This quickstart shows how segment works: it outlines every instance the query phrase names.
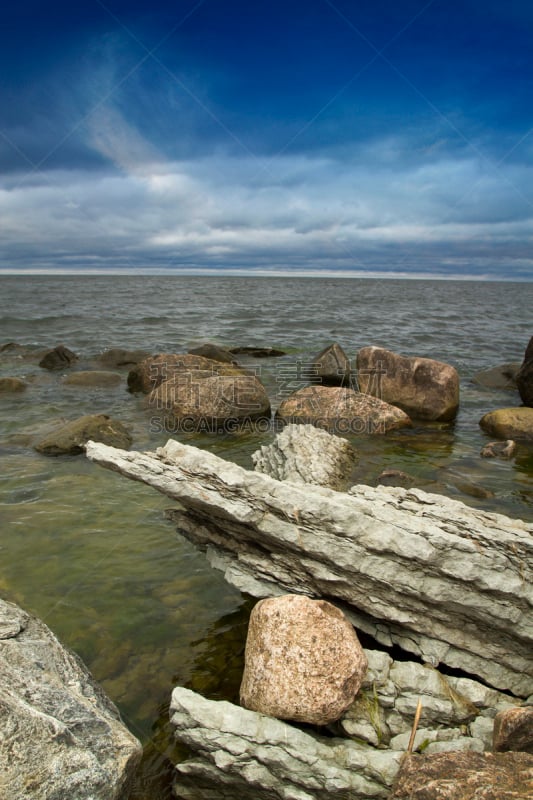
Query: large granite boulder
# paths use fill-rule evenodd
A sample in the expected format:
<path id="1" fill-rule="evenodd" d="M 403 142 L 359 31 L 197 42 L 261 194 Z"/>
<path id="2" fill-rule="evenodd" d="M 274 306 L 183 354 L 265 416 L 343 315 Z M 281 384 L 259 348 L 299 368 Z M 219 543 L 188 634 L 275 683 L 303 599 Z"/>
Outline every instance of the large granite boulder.
<path id="1" fill-rule="evenodd" d="M 116 800 L 125 800 L 142 752 L 141 745 L 122 723 L 117 710 L 75 655 L 64 648 L 45 624 L 13 604 L 0 600 L 0 797 L 4 800 Z"/>
<path id="2" fill-rule="evenodd" d="M 95 370 L 82 371 L 72 372 L 63 379 L 62 383 L 67 386 L 83 388 L 104 388 L 118 385 L 122 383 L 123 378 L 119 373 L 111 371 Z"/>
<path id="3" fill-rule="evenodd" d="M 0 377 L 0 394 L 9 393 L 18 393 L 23 391 L 28 387 L 25 381 L 17 377 Z"/>
<path id="4" fill-rule="evenodd" d="M 289 424 L 278 434 L 272 444 L 263 446 L 251 456 L 255 470 L 280 480 L 284 480 L 296 483 L 308 483 L 326 486 L 338 490 L 347 488 L 352 470 L 356 460 L 355 450 L 347 440 L 310 425 L 299 425 Z"/>
<path id="5" fill-rule="evenodd" d="M 349 384 L 351 371 L 350 360 L 344 351 L 338 343 L 333 343 L 320 352 L 312 361 L 310 369 L 310 375 L 313 381 L 326 385 L 340 386 Z"/>
<path id="6" fill-rule="evenodd" d="M 526 752 L 533 755 L 533 705 L 523 707 L 517 707 L 500 711 L 495 717 L 493 735 L 493 750 L 497 752 L 516 751 Z"/>
<path id="7" fill-rule="evenodd" d="M 57 370 L 69 368 L 78 360 L 78 356 L 63 345 L 58 345 L 58 346 L 47 352 L 42 358 L 39 363 L 39 366 L 51 370 Z"/>
<path id="8" fill-rule="evenodd" d="M 205 377 L 222 374 L 224 369 L 231 369 L 235 370 L 239 368 L 197 355 L 191 354 L 177 354 L 167 353 L 147 357 L 129 372 L 127 380 L 129 390 L 133 392 L 142 392 L 148 394 L 175 375 L 194 373 L 197 378 L 201 374 Z"/>
<path id="9" fill-rule="evenodd" d="M 402 766 L 396 786 L 389 800 L 526 800 L 533 797 L 533 756 L 522 753 L 502 753 L 444 752 L 439 754 L 407 756 Z"/>
<path id="10" fill-rule="evenodd" d="M 163 411 L 167 422 L 171 419 L 172 431 L 182 430 L 186 432 L 198 431 L 211 432 L 226 428 L 229 433 L 237 426 L 251 421 L 264 420 L 270 421 L 271 413 L 270 402 L 264 387 L 255 375 L 245 373 L 237 368 L 224 364 L 220 364 L 219 374 L 197 370 L 179 372 L 152 391 L 148 399 L 148 406 L 154 411 Z"/>
<path id="11" fill-rule="evenodd" d="M 377 751 L 350 741 L 307 733 L 283 721 L 250 711 L 225 701 L 210 701 L 187 689 L 179 687 L 173 690 L 170 708 L 170 719 L 176 739 L 190 750 L 190 757 L 176 765 L 175 796 L 181 800 L 273 800 L 294 798 L 300 800 L 365 800 L 372 798 L 387 799 L 401 762 L 402 753 L 393 751 Z"/>
<path id="12" fill-rule="evenodd" d="M 366 672 L 367 659 L 352 626 L 338 608 L 324 600 L 313 600 L 301 595 L 287 595 L 261 600 L 253 609 L 250 618 L 245 653 L 245 665 L 240 691 L 240 701 L 245 708 L 279 718 L 320 725 L 324 725 L 337 720 L 353 701 Z"/>
<path id="13" fill-rule="evenodd" d="M 409 357 L 402 356 L 380 347 L 364 347 L 357 354 L 357 369 L 359 388 L 361 392 L 377 397 L 402 409 L 413 419 L 436 421 L 449 421 L 455 418 L 459 405 L 459 376 L 456 369 L 450 365 L 429 358 Z"/>
<path id="14" fill-rule="evenodd" d="M 516 376 L 516 382 L 523 404 L 529 407 L 533 407 L 533 337 L 531 337 L 525 352 L 524 360 Z"/>
<path id="15" fill-rule="evenodd" d="M 505 440 L 517 440 L 533 442 L 533 408 L 526 407 L 509 408 L 499 409 L 489 412 L 482 417 L 479 423 L 480 427 L 487 433 Z"/>
<path id="16" fill-rule="evenodd" d="M 313 385 L 298 390 L 281 402 L 275 417 L 283 423 L 311 424 L 339 435 L 372 434 L 381 434 L 410 425 L 411 421 L 407 415 L 398 408 L 370 395 L 360 393 L 348 388 Z"/>
<path id="17" fill-rule="evenodd" d="M 111 419 L 108 415 L 100 414 L 96 415 L 86 415 L 71 421 L 51 432 L 35 445 L 37 452 L 50 456 L 69 455 L 74 455 L 84 452 L 87 441 L 92 440 L 113 446 L 128 449 L 132 443 L 132 438 L 128 430 L 121 422 Z"/>

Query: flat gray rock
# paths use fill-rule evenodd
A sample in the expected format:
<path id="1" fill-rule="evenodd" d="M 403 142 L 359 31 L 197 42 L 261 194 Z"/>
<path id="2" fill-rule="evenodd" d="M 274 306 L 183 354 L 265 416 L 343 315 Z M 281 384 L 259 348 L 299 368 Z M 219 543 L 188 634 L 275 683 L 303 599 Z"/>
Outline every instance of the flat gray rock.
<path id="1" fill-rule="evenodd" d="M 13 604 L 0 600 L 0 798 L 7 800 L 122 800 L 126 796 L 142 752 L 140 742 L 124 727 L 117 710 L 75 655 L 63 647 L 44 623 Z"/>

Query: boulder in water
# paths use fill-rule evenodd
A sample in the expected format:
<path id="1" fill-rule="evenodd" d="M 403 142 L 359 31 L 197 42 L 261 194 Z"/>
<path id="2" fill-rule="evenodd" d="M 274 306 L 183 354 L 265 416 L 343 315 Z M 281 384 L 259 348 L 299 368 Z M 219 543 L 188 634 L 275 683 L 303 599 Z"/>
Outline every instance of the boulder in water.
<path id="1" fill-rule="evenodd" d="M 491 435 L 499 437 L 506 440 L 510 439 L 531 442 L 533 441 L 533 408 L 523 406 L 500 409 L 489 412 L 482 417 L 479 424 L 483 430 Z"/>
<path id="2" fill-rule="evenodd" d="M 333 343 L 320 352 L 313 360 L 310 369 L 310 375 L 313 381 L 326 385 L 340 386 L 349 385 L 351 372 L 350 361 L 348 357 L 342 348 L 338 343 Z"/>
<path id="3" fill-rule="evenodd" d="M 78 360 L 78 356 L 63 345 L 59 345 L 46 353 L 39 362 L 39 366 L 51 370 L 57 370 L 69 368 Z"/>
<path id="4" fill-rule="evenodd" d="M 22 379 L 15 377 L 0 377 L 0 394 L 9 393 L 18 393 L 23 391 L 27 388 L 27 384 Z"/>
<path id="5" fill-rule="evenodd" d="M 86 415 L 66 423 L 50 433 L 35 445 L 35 451 L 48 456 L 74 455 L 84 452 L 87 441 L 91 440 L 126 449 L 131 446 L 132 438 L 126 427 L 121 423 L 104 414 L 97 415 Z"/>

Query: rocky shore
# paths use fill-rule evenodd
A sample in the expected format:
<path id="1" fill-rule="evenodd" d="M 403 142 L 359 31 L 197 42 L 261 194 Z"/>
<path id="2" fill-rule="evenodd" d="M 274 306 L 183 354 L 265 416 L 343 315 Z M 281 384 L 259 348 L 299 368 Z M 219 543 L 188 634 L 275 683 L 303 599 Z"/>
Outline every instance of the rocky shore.
<path id="1" fill-rule="evenodd" d="M 355 368 L 338 344 L 321 351 L 306 367 L 306 384 L 276 404 L 252 368 L 237 363 L 238 352 L 207 346 L 198 352 L 151 355 L 141 351 L 108 351 L 88 369 L 75 353 L 61 346 L 39 356 L 41 369 L 66 372 L 61 382 L 73 390 L 124 385 L 125 369 L 129 391 L 141 397 L 149 419 L 159 418 L 177 434 L 229 432 L 263 424 L 279 431 L 276 439 L 253 454 L 254 472 L 172 439 L 154 452 L 128 451 L 135 439 L 125 425 L 105 413 L 69 420 L 34 443 L 41 455 L 86 454 L 91 461 L 152 486 L 180 503 L 168 513 L 181 533 L 206 553 L 209 563 L 242 592 L 258 599 L 295 597 L 328 604 L 364 639 L 357 681 L 342 677 L 342 701 L 332 720 L 279 709 L 280 685 L 300 682 L 308 694 L 324 697 L 335 683 L 332 672 L 322 675 L 322 692 L 297 674 L 273 675 L 270 653 L 282 648 L 281 672 L 293 644 L 305 663 L 333 664 L 340 667 L 339 632 L 304 646 L 305 634 L 292 634 L 285 646 L 259 635 L 261 659 L 248 657 L 241 707 L 177 687 L 172 694 L 171 719 L 177 740 L 190 748 L 191 757 L 176 765 L 175 796 L 184 800 L 254 798 L 300 800 L 383 798 L 490 800 L 496 784 L 504 797 L 524 798 L 533 796 L 533 646 L 533 524 L 470 508 L 460 502 L 413 487 L 413 477 L 392 469 L 382 482 L 393 486 L 350 485 L 357 452 L 345 436 L 383 436 L 423 422 L 450 424 L 460 409 L 458 373 L 449 365 L 430 359 L 402 356 L 378 347 L 360 350 Z M 124 731 L 110 702 L 94 686 L 80 691 L 91 696 L 106 720 L 88 723 L 96 738 L 87 742 L 87 754 L 73 758 L 88 777 L 87 787 L 71 797 L 125 798 L 140 753 L 138 743 Z M 524 405 L 490 411 L 479 421 L 482 429 L 499 440 L 485 447 L 484 457 L 511 458 L 515 448 L 533 441 L 531 388 L 532 338 L 521 365 L 503 365 L 475 379 L 517 392 Z M 44 732 L 35 737 L 54 749 L 53 759 L 69 774 L 77 771 L 69 766 L 83 713 L 55 714 L 78 703 L 51 689 L 45 709 L 33 688 L 20 685 L 16 691 L 37 698 L 29 723 L 31 730 L 44 719 Z M 5 800 L 51 796 L 50 777 L 43 766 L 42 794 L 27 794 L 30 778 L 24 766 L 38 756 L 23 749 L 34 736 L 23 732 L 14 688 L 19 678 L 6 668 L 4 690 L 13 701 L 3 729 L 12 750 L 0 749 L 11 765 L 5 781 Z M 38 633 L 44 653 L 55 647 L 44 624 L 6 603 L 0 635 L 0 655 L 8 664 Z M 90 678 L 56 666 L 76 659 L 62 654 L 45 673 L 61 684 L 89 687 Z M 5 377 L 0 380 L 0 393 L 23 393 L 27 388 L 19 377 Z M 263 694 L 267 672 L 278 704 L 264 707 L 249 698 Z M 257 347 L 251 358 L 279 358 L 283 352 Z M 24 671 L 43 668 L 40 659 L 32 653 Z M 279 618 L 292 627 L 294 613 Z M 314 631 L 318 623 L 309 621 L 303 631 Z"/>

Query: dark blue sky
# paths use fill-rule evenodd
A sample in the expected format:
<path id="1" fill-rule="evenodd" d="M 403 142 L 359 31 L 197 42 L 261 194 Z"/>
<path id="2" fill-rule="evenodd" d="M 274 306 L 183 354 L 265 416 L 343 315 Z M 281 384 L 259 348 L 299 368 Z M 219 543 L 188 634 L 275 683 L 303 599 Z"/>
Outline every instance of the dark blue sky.
<path id="1" fill-rule="evenodd" d="M 232 0 L 182 0 L 154 3 L 92 0 L 66 4 L 52 1 L 14 4 L 0 12 L 0 269 L 141 269 L 350 270 L 358 273 L 533 278 L 532 234 L 533 202 L 533 4 L 528 0 L 422 0 L 370 1 L 326 0 L 251 2 Z"/>

